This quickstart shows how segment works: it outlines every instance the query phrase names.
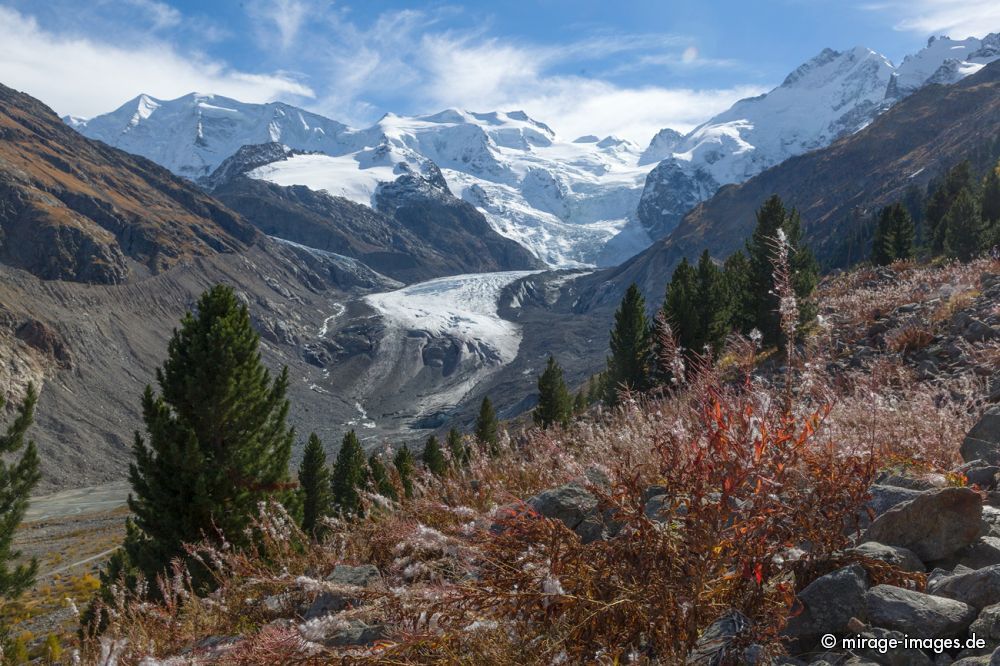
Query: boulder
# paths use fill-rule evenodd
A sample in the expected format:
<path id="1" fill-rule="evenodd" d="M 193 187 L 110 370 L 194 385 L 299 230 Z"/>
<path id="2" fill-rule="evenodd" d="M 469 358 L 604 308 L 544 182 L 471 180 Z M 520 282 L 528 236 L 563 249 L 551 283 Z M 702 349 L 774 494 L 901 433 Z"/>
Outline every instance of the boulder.
<path id="1" fill-rule="evenodd" d="M 989 643 L 994 644 L 1000 643 L 1000 604 L 995 604 L 983 608 L 977 618 L 971 625 L 969 629 L 969 634 L 984 639 Z"/>
<path id="2" fill-rule="evenodd" d="M 1000 537 L 1000 509 L 986 504 L 983 508 L 983 532 L 984 536 Z"/>
<path id="3" fill-rule="evenodd" d="M 979 610 L 991 605 L 1000 603 L 1000 565 L 993 565 L 984 568 L 937 577 L 928 580 L 927 587 L 928 593 L 937 596 L 961 601 Z"/>
<path id="4" fill-rule="evenodd" d="M 733 641 L 750 629 L 750 622 L 745 616 L 737 611 L 731 611 L 717 620 L 707 627 L 698 639 L 695 646 L 689 654 L 686 661 L 687 666 L 712 666 L 723 663 L 737 663 L 749 666 L 756 664 L 763 666 L 763 662 L 756 659 L 751 659 L 754 653 L 753 646 L 748 647 L 741 654 L 733 654 Z"/>
<path id="5" fill-rule="evenodd" d="M 966 436 L 961 446 L 960 451 L 962 458 L 967 461 L 981 459 L 990 465 L 1000 465 L 1000 405 L 988 409 L 982 417 Z"/>
<path id="6" fill-rule="evenodd" d="M 887 585 L 878 585 L 868 590 L 865 597 L 867 615 L 869 622 L 875 626 L 902 632 L 914 636 L 933 638 L 943 638 L 958 637 L 964 634 L 977 615 L 976 609 L 966 603 Z"/>
<path id="7" fill-rule="evenodd" d="M 997 488 L 997 474 L 1000 473 L 1000 466 L 992 465 L 982 465 L 968 468 L 964 473 L 966 477 L 967 483 L 969 486 L 975 485 L 985 490 L 992 490 Z"/>
<path id="8" fill-rule="evenodd" d="M 870 499 L 865 505 L 866 510 L 861 513 L 861 527 L 867 527 L 870 522 L 890 509 L 902 503 L 913 499 L 920 495 L 921 491 L 889 485 L 875 484 L 869 488 Z M 868 510 L 874 515 L 869 517 Z"/>
<path id="9" fill-rule="evenodd" d="M 852 653 L 862 660 L 857 662 L 848 660 L 845 664 L 872 663 L 882 666 L 931 666 L 935 664 L 928 655 L 918 648 L 898 648 L 881 652 L 876 648 L 865 647 L 852 649 Z M 902 633 L 878 627 L 869 627 L 853 636 L 884 641 L 891 639 L 902 641 L 905 637 Z"/>
<path id="10" fill-rule="evenodd" d="M 546 490 L 530 499 L 528 503 L 535 511 L 544 517 L 561 521 L 570 529 L 574 530 L 592 513 L 597 509 L 598 501 L 596 497 L 580 485 L 576 483 L 569 483 L 562 486 Z"/>
<path id="11" fill-rule="evenodd" d="M 869 585 L 867 573 L 860 565 L 850 565 L 816 579 L 804 588 L 798 595 L 798 599 L 802 606 L 802 611 L 790 618 L 785 629 L 786 634 L 800 640 L 800 644 L 804 647 L 811 645 L 825 633 L 843 633 L 852 617 L 865 617 L 865 594 Z"/>
<path id="12" fill-rule="evenodd" d="M 922 493 L 913 499 L 891 508 L 872 522 L 865 535 L 865 540 L 907 548 L 924 562 L 944 559 L 979 539 L 982 528 L 982 504 L 979 494 L 968 488 L 952 487 Z"/>
<path id="13" fill-rule="evenodd" d="M 340 564 L 336 566 L 332 572 L 326 578 L 326 580 L 337 584 L 368 588 L 381 582 L 381 575 L 378 569 L 372 565 L 353 566 Z"/>
<path id="14" fill-rule="evenodd" d="M 885 562 L 905 571 L 924 572 L 926 568 L 921 560 L 911 551 L 903 547 L 891 546 L 871 541 L 867 541 L 855 547 L 850 551 L 860 555 Z"/>
<path id="15" fill-rule="evenodd" d="M 945 560 L 929 563 L 930 567 L 939 567 L 945 569 L 954 569 L 958 566 L 964 566 L 974 570 L 1000 564 L 1000 538 L 993 536 L 983 536 L 976 542 L 964 548 Z"/>

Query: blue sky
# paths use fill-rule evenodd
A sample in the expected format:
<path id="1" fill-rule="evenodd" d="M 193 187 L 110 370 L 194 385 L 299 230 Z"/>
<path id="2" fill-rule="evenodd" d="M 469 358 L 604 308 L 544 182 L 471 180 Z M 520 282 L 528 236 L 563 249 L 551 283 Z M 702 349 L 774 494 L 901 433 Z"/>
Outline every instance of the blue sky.
<path id="1" fill-rule="evenodd" d="M 661 126 L 685 130 L 729 106 L 736 99 L 772 88 L 791 70 L 827 46 L 840 50 L 863 44 L 896 61 L 921 47 L 932 33 L 963 37 L 1000 30 L 1000 3 L 995 0 L 640 0 L 555 0 L 484 2 L 333 2 L 329 0 L 89 0 L 0 0 L 0 82 L 36 95 L 60 113 L 89 116 L 112 109 L 141 92 L 168 99 L 193 91 L 218 93 L 249 101 L 286 100 L 357 126 L 370 123 L 387 111 L 405 114 L 433 112 L 451 106 L 480 110 L 521 108 L 571 138 L 582 133 L 615 134 L 643 143 Z"/>

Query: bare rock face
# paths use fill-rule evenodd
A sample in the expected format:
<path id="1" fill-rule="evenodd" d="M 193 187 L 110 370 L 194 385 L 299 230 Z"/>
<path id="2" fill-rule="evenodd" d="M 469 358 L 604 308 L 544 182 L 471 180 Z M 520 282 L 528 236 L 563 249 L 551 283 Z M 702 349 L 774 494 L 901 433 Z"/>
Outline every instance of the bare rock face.
<path id="1" fill-rule="evenodd" d="M 924 562 L 944 559 L 979 539 L 982 527 L 982 504 L 980 496 L 969 488 L 952 487 L 934 491 L 927 491 L 910 500 L 894 507 L 877 518 L 866 531 L 865 540 L 909 549 Z"/>
<path id="2" fill-rule="evenodd" d="M 57 363 L 63 369 L 72 368 L 72 358 L 66 344 L 58 333 L 42 322 L 30 318 L 16 330 L 15 336 Z"/>

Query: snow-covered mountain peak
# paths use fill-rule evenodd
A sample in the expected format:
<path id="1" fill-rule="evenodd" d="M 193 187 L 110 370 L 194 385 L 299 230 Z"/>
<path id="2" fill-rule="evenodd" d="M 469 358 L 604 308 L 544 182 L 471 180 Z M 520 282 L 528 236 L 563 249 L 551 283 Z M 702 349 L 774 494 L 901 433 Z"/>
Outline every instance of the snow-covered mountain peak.
<path id="1" fill-rule="evenodd" d="M 825 146 L 844 135 L 858 131 L 900 99 L 928 83 L 953 83 L 1000 57 L 1000 34 L 981 39 L 953 40 L 947 37 L 931 39 L 926 47 L 895 67 L 887 58 L 862 45 L 843 52 L 827 48 L 795 69 L 779 86 L 765 94 L 740 101 L 682 137 L 671 130 L 660 131 L 643 154 L 640 164 L 660 160 L 675 163 L 671 168 L 658 168 L 650 174 L 638 212 L 645 228 L 657 235 L 668 233 L 700 198 L 712 194 L 722 185 L 741 182 L 793 156 Z"/>
<path id="2" fill-rule="evenodd" d="M 70 124 L 86 135 L 127 151 L 147 157 L 178 174 L 194 179 L 208 175 L 224 160 L 245 145 L 280 142 L 296 150 L 311 151 L 335 151 L 340 137 L 347 129 L 343 124 L 280 102 L 261 104 L 244 103 L 224 96 L 194 92 L 172 100 L 162 100 L 147 94 L 139 95 L 112 112 L 84 121 L 76 120 Z"/>

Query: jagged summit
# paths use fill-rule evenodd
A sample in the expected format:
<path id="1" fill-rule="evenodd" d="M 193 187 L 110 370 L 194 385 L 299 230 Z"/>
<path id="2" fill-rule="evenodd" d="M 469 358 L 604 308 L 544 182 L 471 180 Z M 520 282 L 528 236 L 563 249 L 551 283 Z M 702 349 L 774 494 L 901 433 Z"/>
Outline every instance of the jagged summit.
<path id="1" fill-rule="evenodd" d="M 791 157 L 821 148 L 868 125 L 874 118 L 916 90 L 931 83 L 952 84 L 1000 57 L 1000 34 L 992 34 L 982 39 L 971 38 L 959 41 L 944 37 L 931 39 L 925 49 L 906 57 L 898 67 L 882 55 L 862 45 L 842 52 L 827 48 L 792 71 L 781 85 L 762 95 L 741 100 L 682 137 L 671 130 L 660 131 L 645 151 L 640 162 L 671 161 L 675 166 L 658 168 L 650 174 L 639 209 L 640 221 L 654 239 L 669 233 L 691 207 L 714 193 L 723 185 L 742 182 Z"/>

